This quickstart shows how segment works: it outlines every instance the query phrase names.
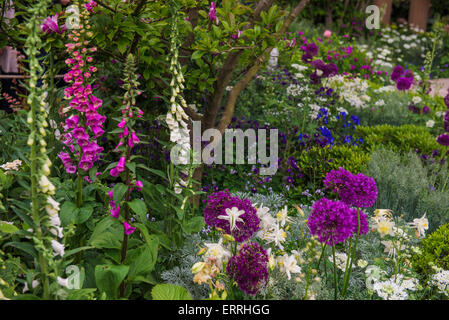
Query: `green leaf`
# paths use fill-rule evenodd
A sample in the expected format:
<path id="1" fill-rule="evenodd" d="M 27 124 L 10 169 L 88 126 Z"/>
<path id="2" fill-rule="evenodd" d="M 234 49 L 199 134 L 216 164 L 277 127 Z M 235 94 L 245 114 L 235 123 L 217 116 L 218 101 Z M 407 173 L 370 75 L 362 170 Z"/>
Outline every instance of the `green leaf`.
<path id="1" fill-rule="evenodd" d="M 124 37 L 120 37 L 117 43 L 118 47 L 119 50 L 122 55 L 125 52 L 127 48 L 125 47 L 129 44 L 129 40 Z"/>
<path id="2" fill-rule="evenodd" d="M 122 200 L 126 192 L 128 187 L 122 183 L 119 183 L 115 185 L 113 189 L 113 199 L 115 203 L 115 204 L 119 204 Z"/>
<path id="3" fill-rule="evenodd" d="M 63 226 L 65 227 L 72 223 L 76 224 L 78 219 L 79 212 L 79 208 L 76 205 L 76 204 L 70 201 L 65 201 L 62 205 L 60 209 L 60 218 Z"/>
<path id="4" fill-rule="evenodd" d="M 0 222 L 0 232 L 7 233 L 13 233 L 19 230 L 17 227 L 11 224 L 5 223 L 1 221 Z"/>
<path id="5" fill-rule="evenodd" d="M 202 51 L 196 51 L 192 54 L 191 58 L 192 60 L 201 59 L 201 58 L 204 54 L 204 52 Z"/>
<path id="6" fill-rule="evenodd" d="M 140 199 L 134 199 L 133 201 L 129 202 L 128 203 L 129 206 L 134 213 L 136 213 L 144 222 L 146 219 L 146 214 L 148 211 L 147 207 L 145 203 L 145 202 Z"/>
<path id="7" fill-rule="evenodd" d="M 3 171 L 0 170 L 0 186 L 5 185 L 7 180 L 6 181 L 6 176 L 3 172 Z"/>
<path id="8" fill-rule="evenodd" d="M 195 233 L 201 231 L 205 224 L 204 219 L 204 218 L 200 216 L 196 216 L 187 221 L 184 222 L 182 226 L 183 230 L 188 234 L 191 235 L 189 234 Z"/>
<path id="9" fill-rule="evenodd" d="M 151 293 L 154 300 L 192 300 L 192 298 L 190 294 L 184 287 L 172 284 L 159 284 L 155 286 L 154 286 Z"/>
<path id="10" fill-rule="evenodd" d="M 92 298 L 93 293 L 98 289 L 95 288 L 86 288 L 82 289 L 79 289 L 71 290 L 67 298 L 67 300 L 91 300 Z"/>
<path id="11" fill-rule="evenodd" d="M 105 292 L 108 297 L 113 299 L 118 297 L 118 289 L 121 283 L 125 278 L 129 270 L 129 266 L 121 265 L 97 265 L 95 268 L 95 276 L 96 284 L 98 288 L 101 292 Z"/>
<path id="12" fill-rule="evenodd" d="M 31 243 L 27 242 L 9 242 L 5 244 L 3 248 L 8 247 L 6 246 L 11 246 L 21 250 L 27 253 L 36 258 L 37 258 L 38 254 L 37 251 Z"/>
<path id="13" fill-rule="evenodd" d="M 140 276 L 144 277 L 153 270 L 157 259 L 157 242 L 155 247 L 154 244 L 152 250 L 148 245 L 144 245 L 138 248 L 134 249 L 128 251 L 127 258 L 126 260 L 131 262 L 129 266 L 130 267 L 127 280 L 131 281 L 136 280 L 137 277 Z"/>
<path id="14" fill-rule="evenodd" d="M 163 171 L 155 169 L 149 168 L 146 166 L 142 164 L 137 164 L 137 167 L 140 168 L 144 169 L 153 173 L 159 176 L 163 179 L 166 179 L 166 175 Z"/>
<path id="15" fill-rule="evenodd" d="M 132 162 L 128 162 L 127 164 L 126 162 L 126 167 L 133 173 L 135 174 L 136 167 L 136 163 Z"/>
<path id="16" fill-rule="evenodd" d="M 93 206 L 94 205 L 86 205 L 79 209 L 79 213 L 77 217 L 76 223 L 79 224 L 81 224 L 85 222 L 89 219 L 92 214 L 94 209 Z"/>
<path id="17" fill-rule="evenodd" d="M 92 249 L 96 247 L 90 246 L 85 246 L 83 247 L 79 247 L 71 250 L 65 251 L 64 256 L 64 258 L 66 258 L 72 255 L 82 251 Z"/>
<path id="18" fill-rule="evenodd" d="M 155 267 L 154 266 L 156 262 L 158 253 L 159 241 L 158 237 L 154 235 L 149 235 L 148 231 L 145 225 L 144 225 L 140 223 L 134 223 L 135 226 L 139 231 L 143 237 L 145 241 L 146 245 L 150 250 L 151 254 L 153 258 L 151 261 L 151 269 Z"/>
<path id="19" fill-rule="evenodd" d="M 117 249 L 121 248 L 123 232 L 122 226 L 118 224 L 116 220 L 110 217 L 105 218 L 97 224 L 89 240 L 89 245 L 98 248 Z"/>

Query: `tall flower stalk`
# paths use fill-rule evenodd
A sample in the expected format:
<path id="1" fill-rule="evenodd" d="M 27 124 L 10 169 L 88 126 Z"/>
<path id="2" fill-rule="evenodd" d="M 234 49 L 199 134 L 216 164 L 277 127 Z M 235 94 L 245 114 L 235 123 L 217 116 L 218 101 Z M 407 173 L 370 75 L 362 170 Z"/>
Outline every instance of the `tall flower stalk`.
<path id="1" fill-rule="evenodd" d="M 130 53 L 127 58 L 124 70 L 124 84 L 123 86 L 126 90 L 121 108 L 120 108 L 122 117 L 120 121 L 117 125 L 119 133 L 119 142 L 114 150 L 121 154 L 118 162 L 110 171 L 111 176 L 116 177 L 123 176 L 126 187 L 124 209 L 120 210 L 120 203 L 115 203 L 113 190 L 109 191 L 111 210 L 111 216 L 122 221 L 124 228 L 123 239 L 121 253 L 121 263 L 126 259 L 128 238 L 137 228 L 131 226 L 130 221 L 130 208 L 128 203 L 131 199 L 131 194 L 135 188 L 140 191 L 143 186 L 142 182 L 136 179 L 134 170 L 131 170 L 132 155 L 131 151 L 140 141 L 134 129 L 135 124 L 138 119 L 142 117 L 143 112 L 140 108 L 136 106 L 136 97 L 142 93 L 138 88 L 138 84 L 139 86 L 135 57 Z M 125 282 L 122 282 L 120 289 L 120 296 L 124 296 L 126 288 Z M 122 219 L 120 219 L 121 210 L 124 213 Z"/>
<path id="2" fill-rule="evenodd" d="M 103 148 L 98 145 L 97 140 L 104 132 L 103 127 L 106 117 L 99 114 L 98 110 L 102 105 L 102 100 L 96 97 L 93 93 L 93 75 L 98 69 L 92 65 L 93 58 L 92 55 L 98 49 L 89 45 L 89 41 L 93 34 L 90 30 L 89 17 L 89 12 L 85 6 L 87 2 L 75 0 L 75 4 L 80 8 L 80 22 L 78 28 L 73 28 L 68 37 L 71 40 L 65 45 L 70 56 L 65 62 L 71 69 L 64 75 L 64 80 L 71 85 L 64 90 L 66 100 L 70 100 L 68 108 L 63 109 L 63 114 L 72 114 L 65 121 L 63 128 L 64 132 L 61 136 L 61 140 L 65 146 L 58 156 L 62 161 L 67 172 L 71 174 L 77 174 L 77 203 L 78 207 L 82 207 L 82 196 L 83 180 L 85 172 L 92 168 L 94 163 L 98 160 Z"/>
<path id="3" fill-rule="evenodd" d="M 33 241 L 38 253 L 38 263 L 40 270 L 40 282 L 43 287 L 43 299 L 50 299 L 50 278 L 57 280 L 59 284 L 64 285 L 64 279 L 57 277 L 57 264 L 53 258 L 58 255 L 62 257 L 64 253 L 64 245 L 58 240 L 63 238 L 63 234 L 59 214 L 59 203 L 52 198 L 55 193 L 55 187 L 48 178 L 52 163 L 48 157 L 46 148 L 47 144 L 45 139 L 47 135 L 47 117 L 49 106 L 46 100 L 47 96 L 45 80 L 43 85 L 39 86 L 38 81 L 43 78 L 44 71 L 41 62 L 38 57 L 43 46 L 40 36 L 40 17 L 46 16 L 46 9 L 49 4 L 47 0 L 41 0 L 29 8 L 30 18 L 26 24 L 29 34 L 25 43 L 25 53 L 29 59 L 29 66 L 30 76 L 27 103 L 31 106 L 27 118 L 30 131 L 27 143 L 30 148 L 29 158 L 31 165 L 31 215 L 33 222 Z"/>
<path id="4" fill-rule="evenodd" d="M 179 41 L 178 21 L 179 15 L 176 9 L 175 2 L 172 2 L 172 15 L 170 49 L 171 59 L 169 72 L 172 72 L 172 79 L 170 85 L 171 90 L 170 109 L 166 116 L 166 122 L 170 130 L 170 141 L 175 143 L 179 146 L 177 155 L 171 154 L 171 161 L 178 164 L 187 165 L 190 161 L 190 153 L 191 149 L 190 140 L 190 131 L 188 125 L 190 119 L 183 109 L 188 108 L 187 104 L 181 93 L 184 88 L 184 79 L 181 66 L 178 60 L 179 50 L 178 51 Z M 182 187 L 188 188 L 187 181 L 191 179 L 181 179 L 175 183 L 175 193 L 182 193 Z M 188 170 L 183 170 L 182 172 L 185 176 L 189 176 Z"/>

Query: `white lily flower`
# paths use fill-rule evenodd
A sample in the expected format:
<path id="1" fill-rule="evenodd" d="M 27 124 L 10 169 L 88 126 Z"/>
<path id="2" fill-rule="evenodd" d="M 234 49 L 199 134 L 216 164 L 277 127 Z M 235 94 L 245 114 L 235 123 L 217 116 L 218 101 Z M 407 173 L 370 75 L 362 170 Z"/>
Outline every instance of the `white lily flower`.
<path id="1" fill-rule="evenodd" d="M 226 209 L 226 215 L 219 215 L 218 218 L 221 219 L 229 221 L 230 225 L 230 227 L 231 233 L 236 227 L 236 223 L 239 222 L 243 222 L 243 219 L 239 217 L 245 213 L 245 211 L 244 210 L 240 210 L 236 207 L 232 207 L 231 209 L 227 208 Z"/>

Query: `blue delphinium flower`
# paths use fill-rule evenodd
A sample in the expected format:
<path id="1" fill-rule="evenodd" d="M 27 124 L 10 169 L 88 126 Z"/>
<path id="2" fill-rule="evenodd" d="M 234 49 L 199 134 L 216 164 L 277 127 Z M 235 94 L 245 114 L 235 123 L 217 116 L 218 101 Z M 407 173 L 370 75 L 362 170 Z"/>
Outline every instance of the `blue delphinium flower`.
<path id="1" fill-rule="evenodd" d="M 320 133 L 321 131 L 322 136 L 326 137 L 331 145 L 333 145 L 334 141 L 334 139 L 331 132 L 327 127 L 323 126 L 319 128 Z"/>

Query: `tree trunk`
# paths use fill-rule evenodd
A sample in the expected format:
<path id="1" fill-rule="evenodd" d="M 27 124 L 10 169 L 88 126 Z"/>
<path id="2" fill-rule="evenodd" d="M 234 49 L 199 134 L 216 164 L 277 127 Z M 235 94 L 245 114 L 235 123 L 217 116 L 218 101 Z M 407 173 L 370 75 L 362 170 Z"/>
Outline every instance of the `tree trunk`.
<path id="1" fill-rule="evenodd" d="M 409 15 L 409 24 L 422 30 L 426 31 L 427 25 L 428 15 L 431 3 L 431 1 L 429 0 L 411 0 L 410 4 Z"/>
<path id="2" fill-rule="evenodd" d="M 388 25 L 391 23 L 392 5 L 392 1 L 394 0 L 374 0 L 374 5 L 378 6 L 382 14 L 382 10 L 384 10 L 382 16 L 381 15 L 381 20 L 382 24 Z"/>

